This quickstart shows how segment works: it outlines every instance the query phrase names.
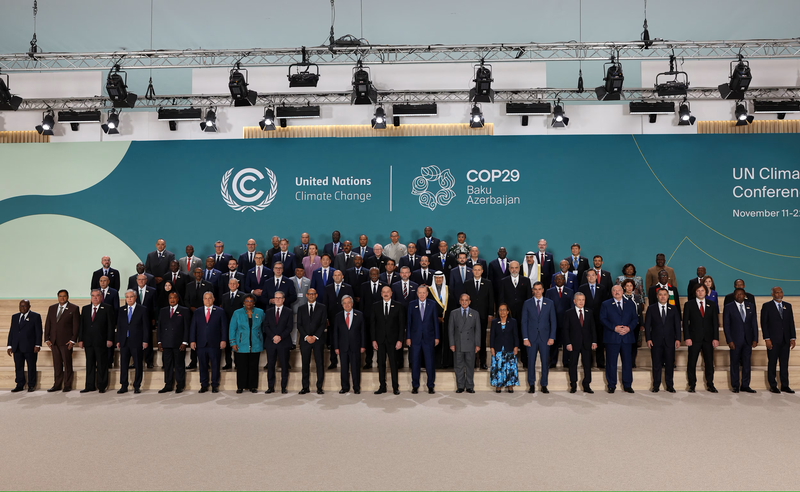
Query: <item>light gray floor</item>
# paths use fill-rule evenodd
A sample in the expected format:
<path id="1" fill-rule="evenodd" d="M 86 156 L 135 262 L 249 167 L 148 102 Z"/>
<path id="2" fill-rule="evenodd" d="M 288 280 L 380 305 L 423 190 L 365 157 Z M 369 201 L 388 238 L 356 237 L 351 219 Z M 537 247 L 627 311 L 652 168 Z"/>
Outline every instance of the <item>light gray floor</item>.
<path id="1" fill-rule="evenodd" d="M 478 393 L 457 395 L 453 393 L 384 395 L 239 395 L 233 393 L 162 395 L 149 390 L 140 395 L 15 393 L 0 393 L 0 487 L 4 489 L 175 489 L 179 490 L 228 489 L 300 490 L 327 489 L 481 489 L 504 490 L 561 489 L 729 489 L 797 489 L 798 438 L 795 431 L 800 409 L 799 395 L 745 395 L 697 393 L 575 394 Z"/>

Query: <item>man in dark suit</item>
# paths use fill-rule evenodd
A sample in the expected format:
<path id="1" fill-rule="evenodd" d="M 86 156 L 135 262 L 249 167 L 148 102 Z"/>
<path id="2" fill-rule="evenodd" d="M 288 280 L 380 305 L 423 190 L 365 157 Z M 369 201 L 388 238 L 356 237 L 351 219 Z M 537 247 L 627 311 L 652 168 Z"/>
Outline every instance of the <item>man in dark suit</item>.
<path id="1" fill-rule="evenodd" d="M 352 388 L 355 394 L 360 394 L 360 372 L 361 354 L 365 352 L 365 332 L 364 317 L 362 313 L 353 309 L 353 300 L 352 296 L 347 295 L 342 298 L 342 309 L 336 316 L 333 323 L 334 333 L 332 340 L 332 347 L 337 356 L 341 358 L 341 387 L 340 394 L 344 394 L 350 391 L 350 373 L 352 370 Z"/>
<path id="2" fill-rule="evenodd" d="M 194 273 L 195 280 L 187 284 L 186 289 L 186 294 L 185 303 L 192 313 L 199 308 L 203 308 L 203 297 L 206 292 L 214 293 L 214 286 L 209 282 L 203 279 L 204 270 L 200 268 L 195 268 Z M 197 356 L 196 351 L 192 348 L 190 358 L 190 363 L 185 367 L 189 370 L 197 368 Z"/>
<path id="3" fill-rule="evenodd" d="M 63 391 L 68 393 L 72 388 L 73 371 L 72 358 L 73 347 L 76 343 L 80 326 L 80 314 L 78 306 L 69 303 L 69 293 L 63 289 L 58 292 L 58 303 L 49 307 L 44 329 L 44 339 L 52 353 L 54 369 L 54 385 L 47 392 L 61 391 L 63 384 Z"/>
<path id="4" fill-rule="evenodd" d="M 297 265 L 302 265 L 302 259 L 308 255 L 308 248 L 310 241 L 310 237 L 307 232 L 303 232 L 300 237 L 301 243 L 293 248 L 293 253 L 295 257 Z"/>
<path id="5" fill-rule="evenodd" d="M 137 301 L 136 291 L 128 290 L 125 294 L 125 305 L 120 309 L 116 325 L 117 329 L 116 345 L 120 352 L 120 388 L 117 393 L 122 394 L 128 392 L 129 374 L 129 364 L 132 358 L 135 371 L 133 385 L 135 394 L 141 393 L 141 386 L 143 375 L 143 350 L 147 348 L 150 338 L 150 330 L 151 324 L 146 311 Z"/>
<path id="6" fill-rule="evenodd" d="M 487 330 L 493 318 L 495 307 L 494 289 L 491 282 L 482 277 L 484 269 L 482 264 L 477 263 L 472 267 L 473 279 L 465 285 L 464 292 L 470 296 L 470 308 L 478 312 L 480 324 L 480 333 L 478 338 L 480 349 L 477 355 L 476 366 L 484 370 L 488 370 L 487 359 L 486 338 Z"/>
<path id="7" fill-rule="evenodd" d="M 30 302 L 22 299 L 19 304 L 19 314 L 12 315 L 7 344 L 7 352 L 9 356 L 13 356 L 15 367 L 15 380 L 16 386 L 11 392 L 22 391 L 26 383 L 23 364 L 27 365 L 28 372 L 27 377 L 28 392 L 34 392 L 37 382 L 37 373 L 36 364 L 42 341 L 42 325 L 41 316 L 37 313 L 30 311 Z"/>
<path id="8" fill-rule="evenodd" d="M 323 386 L 324 380 L 324 343 L 325 329 L 327 325 L 327 314 L 325 305 L 317 301 L 318 295 L 315 289 L 309 288 L 306 294 L 307 306 L 299 306 L 297 313 L 297 325 L 302 363 L 302 388 L 299 394 L 306 394 L 310 392 L 310 368 L 312 353 L 314 358 L 316 369 L 316 382 L 317 394 L 324 394 Z"/>
<path id="9" fill-rule="evenodd" d="M 166 245 L 164 239 L 157 239 L 156 250 L 147 254 L 145 265 L 145 272 L 153 275 L 156 285 L 162 284 L 163 278 L 169 270 L 169 266 L 172 261 L 175 260 L 175 254 L 165 249 Z"/>
<path id="10" fill-rule="evenodd" d="M 433 280 L 434 270 L 430 269 L 429 258 L 426 256 L 422 256 L 419 263 L 420 267 L 418 270 L 412 271 L 411 280 L 420 285 L 433 285 Z"/>
<path id="11" fill-rule="evenodd" d="M 327 307 L 328 313 L 329 328 L 333 326 L 337 314 L 341 311 L 342 307 L 341 301 L 344 296 L 355 297 L 352 287 L 343 282 L 343 275 L 341 271 L 337 270 L 333 270 L 333 282 L 325 287 L 324 303 Z M 330 355 L 330 362 L 329 369 L 335 369 L 338 363 L 338 358 L 333 350 Z M 329 329 L 326 344 L 330 347 L 332 347 L 333 330 Z"/>
<path id="12" fill-rule="evenodd" d="M 431 256 L 436 254 L 441 240 L 432 236 L 432 229 L 429 225 L 424 228 L 424 236 L 416 241 L 416 251 L 422 256 L 426 255 Z M 436 269 L 438 269 L 437 265 Z"/>
<path id="13" fill-rule="evenodd" d="M 228 287 L 227 292 L 223 295 L 221 305 L 229 324 L 234 312 L 244 306 L 244 301 L 245 293 L 239 290 L 239 281 L 235 278 L 228 280 Z M 232 369 L 233 358 L 232 353 L 232 349 L 229 343 L 225 348 L 225 363 L 221 370 L 228 370 Z"/>
<path id="14" fill-rule="evenodd" d="M 100 288 L 99 280 L 102 276 L 106 276 L 109 280 L 109 286 L 119 292 L 120 284 L 120 274 L 118 270 L 111 268 L 111 258 L 108 256 L 103 256 L 101 260 L 102 267 L 94 272 L 92 277 L 90 289 L 96 289 Z"/>
<path id="15" fill-rule="evenodd" d="M 295 272 L 296 263 L 294 255 L 288 251 L 289 244 L 288 239 L 282 238 L 280 242 L 280 251 L 273 255 L 273 266 L 277 262 L 281 262 L 283 265 L 284 272 Z M 302 260 L 299 261 L 302 267 Z"/>
<path id="16" fill-rule="evenodd" d="M 495 292 L 500 294 L 495 296 L 497 300 L 496 305 L 503 303 L 508 305 L 511 317 L 516 320 L 519 332 L 518 337 L 522 341 L 522 315 L 524 303 L 532 297 L 532 285 L 529 279 L 520 275 L 519 274 L 520 267 L 518 262 L 514 261 L 509 263 L 510 276 L 501 279 L 499 288 L 495 287 Z M 523 368 L 528 368 L 528 350 L 520 350 L 520 358 L 523 364 Z"/>
<path id="17" fill-rule="evenodd" d="M 603 286 L 610 295 L 610 290 L 614 283 L 614 280 L 608 270 L 602 268 L 603 262 L 603 258 L 600 254 L 593 257 L 593 268 L 585 271 L 582 276 L 579 282 L 580 285 L 587 283 L 587 275 L 590 270 L 594 271 L 596 276 L 596 280 L 599 285 Z"/>
<path id="18" fill-rule="evenodd" d="M 245 280 L 244 274 L 238 271 L 238 263 L 236 259 L 231 258 L 228 262 L 227 270 L 221 276 L 219 282 L 219 295 L 222 300 L 230 291 L 229 283 L 231 279 L 237 279 L 237 289 L 244 284 Z"/>
<path id="19" fill-rule="evenodd" d="M 241 254 L 237 262 L 237 270 L 245 277 L 249 270 L 255 267 L 256 241 L 251 237 L 246 244 L 247 251 Z"/>
<path id="20" fill-rule="evenodd" d="M 666 392 L 675 393 L 673 376 L 675 359 L 675 350 L 679 348 L 681 336 L 681 326 L 680 313 L 677 307 L 669 304 L 669 291 L 662 287 L 657 294 L 657 301 L 649 305 L 645 318 L 645 337 L 651 352 L 653 385 L 650 391 L 658 392 L 662 381 L 661 374 L 662 366 L 665 366 L 665 378 Z"/>
<path id="21" fill-rule="evenodd" d="M 429 260 L 431 265 L 434 270 L 438 270 L 443 272 L 446 280 L 450 278 L 451 270 L 456 267 L 456 259 L 448 253 L 448 245 L 446 241 L 440 241 L 439 244 L 439 252 L 429 256 Z"/>
<path id="22" fill-rule="evenodd" d="M 206 281 L 212 285 L 215 298 L 218 297 L 219 291 L 219 283 L 221 278 L 222 272 L 214 267 L 215 263 L 215 260 L 213 256 L 206 257 L 206 268 L 202 272 L 202 278 Z"/>
<path id="23" fill-rule="evenodd" d="M 523 344 L 529 353 L 528 358 L 529 365 L 528 374 L 528 393 L 535 393 L 536 372 L 535 368 L 537 355 L 541 357 L 541 378 L 540 383 L 542 393 L 549 393 L 548 387 L 549 363 L 549 348 L 554 344 L 557 330 L 557 320 L 555 307 L 552 300 L 544 298 L 544 289 L 541 282 L 534 282 L 532 290 L 534 296 L 524 302 L 521 319 L 521 327 Z"/>
<path id="24" fill-rule="evenodd" d="M 265 281 L 261 296 L 259 299 L 265 306 L 270 307 L 274 304 L 274 297 L 276 292 L 280 291 L 284 293 L 285 303 L 290 306 L 295 302 L 297 295 L 294 287 L 294 283 L 289 280 L 288 277 L 283 276 L 284 266 L 280 261 L 273 263 L 273 277 Z"/>
<path id="25" fill-rule="evenodd" d="M 203 308 L 197 309 L 191 321 L 189 339 L 191 348 L 197 351 L 201 388 L 198 393 L 204 393 L 208 391 L 209 381 L 209 365 L 210 363 L 212 392 L 216 394 L 219 390 L 220 376 L 220 351 L 226 347 L 229 336 L 227 319 L 222 309 L 214 305 L 214 295 L 207 291 L 203 297 Z"/>
<path id="26" fill-rule="evenodd" d="M 706 299 L 707 289 L 703 283 L 695 283 L 695 291 L 691 299 L 685 303 L 683 314 L 683 336 L 688 348 L 687 376 L 689 387 L 688 392 L 695 393 L 696 379 L 696 368 L 698 357 L 702 351 L 704 361 L 707 390 L 713 393 L 718 393 L 713 382 L 714 375 L 713 350 L 718 346 L 719 334 L 719 317 L 715 303 L 710 302 Z"/>
<path id="27" fill-rule="evenodd" d="M 151 327 L 149 332 L 152 336 L 152 332 L 155 328 L 155 323 L 157 316 L 157 305 L 156 301 L 157 297 L 156 289 L 146 286 L 146 279 L 144 275 L 137 276 L 137 303 L 141 305 L 145 310 Z M 154 365 L 152 339 L 147 340 L 148 345 L 144 350 L 144 361 L 148 368 L 152 369 Z"/>
<path id="28" fill-rule="evenodd" d="M 405 308 L 409 303 L 417 298 L 417 292 L 418 284 L 410 280 L 411 273 L 409 267 L 405 266 L 400 269 L 400 281 L 396 282 L 390 286 L 393 300 L 401 303 Z"/>
<path id="29" fill-rule="evenodd" d="M 368 237 L 362 233 L 359 237 L 359 247 L 355 248 L 355 252 L 360 255 L 363 259 L 365 261 L 370 257 L 374 255 L 372 247 L 368 246 Z"/>
<path id="30" fill-rule="evenodd" d="M 597 344 L 595 355 L 597 368 L 605 368 L 605 346 L 602 341 L 604 329 L 600 317 L 600 311 L 602 303 L 610 297 L 610 290 L 605 289 L 605 287 L 597 283 L 597 278 L 596 271 L 592 269 L 587 271 L 585 275 L 587 282 L 579 287 L 578 292 L 583 293 L 585 298 L 585 305 L 588 309 L 594 318 L 594 326 L 597 331 L 595 339 Z"/>
<path id="31" fill-rule="evenodd" d="M 749 393 L 756 393 L 750 388 L 751 370 L 751 359 L 752 349 L 758 345 L 758 333 L 757 314 L 755 305 L 746 301 L 744 289 L 740 288 L 734 292 L 734 302 L 725 305 L 723 312 L 723 328 L 729 348 L 731 384 L 733 392 L 737 394 L 740 390 Z M 738 372 L 741 365 L 741 380 Z"/>
<path id="32" fill-rule="evenodd" d="M 479 257 L 479 248 L 476 246 L 472 246 L 470 249 L 469 256 L 467 260 L 467 265 L 472 268 L 476 264 L 481 264 L 483 267 L 484 273 L 488 273 L 488 265 L 485 259 Z"/>
<path id="33" fill-rule="evenodd" d="M 407 254 L 400 258 L 398 264 L 401 269 L 404 266 L 408 266 L 412 272 L 420 268 L 420 256 L 416 254 L 416 247 L 415 243 L 408 243 L 407 248 Z"/>
<path id="34" fill-rule="evenodd" d="M 580 286 L 577 285 L 578 277 L 570 270 L 570 266 L 568 260 L 561 260 L 559 264 L 560 272 L 555 273 L 551 278 L 551 284 L 554 284 L 556 275 L 560 274 L 563 275 L 566 287 L 574 291 Z"/>
<path id="35" fill-rule="evenodd" d="M 365 337 L 370 333 L 371 313 L 374 303 L 381 300 L 381 289 L 385 284 L 380 282 L 380 272 L 375 266 L 368 271 L 369 279 L 363 282 L 358 293 L 360 310 L 364 316 L 365 328 Z M 364 368 L 371 368 L 374 352 L 372 345 L 371 340 L 367 339 L 365 354 Z M 403 353 L 402 349 L 397 353 L 398 361 L 402 362 Z"/>
<path id="36" fill-rule="evenodd" d="M 217 240 L 214 245 L 215 253 L 209 257 L 214 258 L 213 268 L 221 272 L 226 271 L 227 269 L 228 262 L 233 256 L 224 252 L 224 244 L 221 240 Z"/>
<path id="37" fill-rule="evenodd" d="M 451 270 L 448 285 L 450 289 L 450 295 L 454 296 L 455 299 L 460 299 L 460 295 L 464 293 L 465 284 L 472 282 L 473 276 L 471 268 L 466 266 L 466 261 L 467 255 L 464 251 L 457 254 L 457 265 Z"/>
<path id="38" fill-rule="evenodd" d="M 556 338 L 554 344 L 550 347 L 549 354 L 550 358 L 549 360 L 550 368 L 555 368 L 557 363 L 559 347 L 563 349 L 562 364 L 563 367 L 569 367 L 569 355 L 563 342 L 564 318 L 565 313 L 573 307 L 573 303 L 574 291 L 565 286 L 564 276 L 558 272 L 555 277 L 555 286 L 545 292 L 545 297 L 552 300 L 556 309 L 557 327 Z"/>
<path id="39" fill-rule="evenodd" d="M 173 391 L 173 382 L 177 383 L 176 393 L 181 393 L 185 386 L 185 362 L 186 348 L 189 344 L 190 326 L 191 313 L 188 308 L 178 305 L 178 295 L 172 291 L 168 297 L 169 306 L 162 308 L 159 314 L 157 326 L 157 337 L 158 349 L 162 354 L 162 363 L 164 370 L 164 387 L 158 393 L 166 393 Z"/>
<path id="40" fill-rule="evenodd" d="M 386 263 L 390 258 L 383 254 L 383 248 L 381 244 L 376 243 L 373 248 L 373 254 L 369 257 L 365 259 L 364 263 L 364 267 L 368 268 L 377 267 L 382 274 L 385 270 Z"/>
<path id="41" fill-rule="evenodd" d="M 703 266 L 698 266 L 696 272 L 697 276 L 689 281 L 687 292 L 687 300 L 694 300 L 695 298 L 696 288 L 698 284 L 703 284 L 703 279 L 706 274 L 706 268 Z"/>
<path id="42" fill-rule="evenodd" d="M 343 273 L 354 266 L 354 257 L 355 255 L 352 251 L 352 243 L 348 240 L 349 241 L 344 241 L 342 251 L 340 251 L 334 259 L 334 268 L 343 272 Z"/>
<path id="43" fill-rule="evenodd" d="M 736 279 L 734 282 L 734 292 L 731 293 L 725 296 L 723 306 L 731 303 L 735 301 L 735 289 L 745 289 L 745 283 L 743 279 Z M 754 295 L 745 291 L 745 301 L 750 303 L 754 306 L 756 306 L 756 299 Z"/>
<path id="44" fill-rule="evenodd" d="M 649 304 L 651 305 L 657 303 L 657 294 L 658 290 L 663 289 L 667 290 L 668 296 L 668 304 L 676 308 L 679 318 L 681 313 L 680 306 L 680 297 L 677 288 L 669 283 L 668 279 L 669 275 L 666 270 L 661 270 L 658 274 L 658 281 L 647 291 Z"/>
<path id="45" fill-rule="evenodd" d="M 274 294 L 272 305 L 266 312 L 263 326 L 264 336 L 264 344 L 267 355 L 268 387 L 265 393 L 270 394 L 275 392 L 276 368 L 276 362 L 279 361 L 281 366 L 281 393 L 286 395 L 289 373 L 289 363 L 288 358 L 291 345 L 291 334 L 293 326 L 293 313 L 291 307 L 286 304 L 287 298 L 283 291 L 278 290 Z"/>
<path id="46" fill-rule="evenodd" d="M 312 272 L 310 288 L 314 288 L 319 293 L 324 293 L 325 287 L 333 282 L 333 276 L 334 268 L 331 267 L 331 257 L 324 253 L 320 258 L 320 267 Z"/>
<path id="47" fill-rule="evenodd" d="M 363 267 L 363 258 L 357 254 L 354 258 L 354 266 L 348 269 L 344 274 L 344 282 L 352 286 L 354 291 L 356 294 L 356 302 L 360 302 L 361 285 L 369 279 L 369 270 Z"/>
<path id="48" fill-rule="evenodd" d="M 384 285 L 380 290 L 380 299 L 370 305 L 370 321 L 369 325 L 371 345 L 377 353 L 377 360 L 379 379 L 379 388 L 374 394 L 382 394 L 387 391 L 386 378 L 386 359 L 388 355 L 394 394 L 399 395 L 398 360 L 396 353 L 402 354 L 403 342 L 407 325 L 406 318 L 406 309 L 402 302 L 392 300 L 393 294 L 393 288 Z M 416 284 L 409 283 L 415 287 L 414 299 L 416 299 Z"/>
<path id="49" fill-rule="evenodd" d="M 173 260 L 170 264 L 168 273 L 163 278 L 164 282 L 169 281 L 173 287 L 172 290 L 176 291 L 182 299 L 185 297 L 186 285 L 189 281 L 189 277 L 180 272 L 179 264 L 177 260 Z M 158 287 L 163 290 L 163 282 Z"/>
<path id="50" fill-rule="evenodd" d="M 573 243 L 571 246 L 571 255 L 564 259 L 568 261 L 569 267 L 569 271 L 575 275 L 576 279 L 575 283 L 577 284 L 578 280 L 582 278 L 584 273 L 589 269 L 589 263 L 587 258 L 580 255 L 581 248 L 578 243 Z M 572 290 L 577 289 L 578 285 L 575 286 Z"/>
<path id="51" fill-rule="evenodd" d="M 102 294 L 99 288 L 91 291 L 91 302 L 83 308 L 81 315 L 81 324 L 78 336 L 78 346 L 84 349 L 86 362 L 86 376 L 85 387 L 80 393 L 91 392 L 97 390 L 104 394 L 108 386 L 109 379 L 108 348 L 112 347 L 115 339 L 115 326 L 116 322 L 115 313 L 111 306 L 102 304 Z"/>
<path id="52" fill-rule="evenodd" d="M 575 309 L 568 310 L 564 316 L 563 338 L 566 349 L 570 353 L 569 364 L 570 393 L 575 393 L 577 386 L 577 377 L 578 357 L 582 361 L 584 376 L 581 382 L 583 391 L 587 393 L 594 393 L 590 386 L 592 379 L 591 373 L 592 363 L 592 350 L 597 348 L 597 331 L 594 325 L 594 317 L 591 311 L 585 308 L 586 296 L 581 292 L 574 294 L 574 303 Z"/>
<path id="53" fill-rule="evenodd" d="M 331 235 L 332 241 L 324 245 L 323 248 L 322 254 L 328 254 L 331 259 L 335 258 L 341 250 L 342 246 L 341 241 L 340 243 L 341 235 L 338 230 L 334 230 Z"/>
<path id="54" fill-rule="evenodd" d="M 622 380 L 624 391 L 628 393 L 633 393 L 632 384 L 632 353 L 631 346 L 635 341 L 634 331 L 638 324 L 638 315 L 634 302 L 623 298 L 623 291 L 621 286 L 615 284 L 612 288 L 612 298 L 602 303 L 600 317 L 604 327 L 604 340 L 606 347 L 606 377 L 608 384 L 608 393 L 614 393 L 617 385 L 617 359 L 621 356 L 622 364 Z"/>
<path id="55" fill-rule="evenodd" d="M 397 272 L 396 263 L 393 259 L 387 258 L 385 265 L 385 270 L 380 276 L 381 281 L 387 285 L 391 285 L 396 282 L 400 281 L 400 277 Z"/>
<path id="56" fill-rule="evenodd" d="M 510 263 L 507 257 L 507 251 L 505 247 L 499 247 L 497 254 L 497 258 L 491 261 L 488 265 L 488 278 L 498 290 L 502 284 L 502 279 L 510 275 Z M 499 297 L 499 291 L 494 293 Z"/>
<path id="57" fill-rule="evenodd" d="M 265 281 L 269 278 L 273 276 L 273 271 L 264 264 L 264 255 L 260 252 L 256 252 L 254 256 L 255 266 L 248 271 L 245 280 L 244 290 L 248 293 L 252 293 L 258 298 L 261 296 Z M 258 306 L 263 309 L 266 306 Z"/>
<path id="58" fill-rule="evenodd" d="M 538 249 L 536 253 L 539 264 L 540 265 L 542 282 L 545 291 L 550 288 L 552 276 L 556 271 L 552 253 L 546 252 L 547 242 L 544 238 L 538 241 Z"/>
<path id="59" fill-rule="evenodd" d="M 434 351 L 440 340 L 440 332 L 439 320 L 433 300 L 427 298 L 429 289 L 424 285 L 419 285 L 417 292 L 417 300 L 409 302 L 407 320 L 406 343 L 409 348 L 409 359 L 412 375 L 412 393 L 416 394 L 420 385 L 421 364 L 423 357 L 426 369 L 428 393 L 435 394 L 435 370 Z"/>
<path id="60" fill-rule="evenodd" d="M 271 269 L 273 265 L 273 261 L 274 255 L 280 251 L 280 236 L 273 236 L 271 240 L 272 246 L 265 254 L 265 265 Z"/>
<path id="61" fill-rule="evenodd" d="M 140 262 L 136 265 L 136 273 L 132 275 L 128 278 L 128 282 L 126 290 L 137 290 L 137 279 L 138 275 L 144 274 L 147 279 L 147 286 L 155 288 L 156 286 L 155 278 L 152 274 L 145 272 L 145 268 L 144 263 Z"/>
<path id="62" fill-rule="evenodd" d="M 794 349 L 796 342 L 796 331 L 791 304 L 784 302 L 782 288 L 776 286 L 771 289 L 772 300 L 763 304 L 761 311 L 761 331 L 767 347 L 768 363 L 768 381 L 770 385 L 770 392 L 775 393 L 785 392 L 790 393 L 795 393 L 789 386 L 789 358 L 790 350 Z M 776 374 L 776 366 L 779 361 L 781 368 L 780 374 L 781 386 L 780 391 L 777 387 Z"/>
<path id="63" fill-rule="evenodd" d="M 107 304 L 112 307 L 113 313 L 113 319 L 115 323 L 117 319 L 121 302 L 118 291 L 109 287 L 109 281 L 108 277 L 100 277 L 99 282 L 99 288 L 102 298 L 101 303 Z M 110 368 L 114 366 L 114 362 L 115 344 L 111 344 L 113 345 L 107 350 L 108 366 Z"/>

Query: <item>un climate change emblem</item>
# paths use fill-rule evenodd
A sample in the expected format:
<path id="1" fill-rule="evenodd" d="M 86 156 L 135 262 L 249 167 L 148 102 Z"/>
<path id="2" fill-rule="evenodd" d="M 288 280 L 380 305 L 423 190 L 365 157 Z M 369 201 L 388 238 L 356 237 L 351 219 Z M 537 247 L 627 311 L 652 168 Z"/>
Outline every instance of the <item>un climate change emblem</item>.
<path id="1" fill-rule="evenodd" d="M 255 188 L 249 187 L 249 183 L 254 183 L 264 180 L 265 176 L 260 170 L 253 168 L 246 168 L 239 171 L 234 176 L 230 187 L 236 199 L 246 204 L 241 204 L 232 198 L 228 191 L 230 178 L 234 168 L 229 169 L 223 176 L 221 182 L 221 194 L 223 199 L 228 206 L 237 211 L 244 211 L 248 209 L 255 211 L 259 211 L 263 210 L 270 205 L 275 198 L 277 193 L 277 180 L 275 175 L 270 169 L 265 167 L 266 175 L 270 182 L 269 191 L 263 199 L 266 191 Z M 262 200 L 256 204 L 251 204 L 258 201 Z"/>
<path id="2" fill-rule="evenodd" d="M 455 184 L 455 179 L 449 169 L 442 170 L 436 165 L 426 166 L 421 168 L 421 175 L 413 179 L 412 184 L 412 194 L 419 196 L 419 201 L 420 205 L 434 211 L 437 206 L 447 206 L 456 195 L 452 189 Z"/>

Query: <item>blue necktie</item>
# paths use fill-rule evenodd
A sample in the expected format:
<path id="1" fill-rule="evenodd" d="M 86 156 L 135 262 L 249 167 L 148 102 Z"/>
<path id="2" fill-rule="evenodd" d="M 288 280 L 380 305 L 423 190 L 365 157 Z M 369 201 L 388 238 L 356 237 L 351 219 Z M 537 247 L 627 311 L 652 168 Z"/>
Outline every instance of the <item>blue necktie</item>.
<path id="1" fill-rule="evenodd" d="M 336 287 L 336 295 L 338 298 L 339 292 L 339 284 L 337 284 Z"/>
<path id="2" fill-rule="evenodd" d="M 461 269 L 461 273 L 462 283 L 466 282 L 465 281 L 465 267 L 462 266 Z"/>
<path id="3" fill-rule="evenodd" d="M 326 283 L 327 285 L 327 270 L 325 269 L 322 270 L 322 276 L 324 286 Z"/>
<path id="4" fill-rule="evenodd" d="M 130 324 L 131 319 L 133 310 L 133 307 L 129 306 L 128 311 L 128 323 Z M 129 337 L 129 330 L 127 330 L 126 335 L 126 337 Z"/>
<path id="5" fill-rule="evenodd" d="M 590 284 L 591 288 L 592 297 L 594 298 L 595 296 L 595 286 L 594 284 Z"/>

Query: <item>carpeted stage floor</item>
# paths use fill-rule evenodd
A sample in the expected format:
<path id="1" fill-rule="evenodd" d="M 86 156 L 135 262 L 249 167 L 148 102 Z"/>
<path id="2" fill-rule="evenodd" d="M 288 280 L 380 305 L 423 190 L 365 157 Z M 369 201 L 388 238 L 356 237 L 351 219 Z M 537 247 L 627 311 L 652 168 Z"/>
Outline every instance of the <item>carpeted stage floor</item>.
<path id="1" fill-rule="evenodd" d="M 798 395 L 773 395 L 761 390 L 757 395 L 734 395 L 724 389 L 720 394 L 616 393 L 531 395 L 518 391 L 510 395 L 505 393 L 390 395 L 278 395 L 221 393 L 161 395 L 149 390 L 140 395 L 92 394 L 0 393 L 2 447 L 0 451 L 1 489 L 180 490 L 449 489 L 533 490 L 538 489 L 675 489 L 718 490 L 797 489 L 798 444 L 795 432 L 800 402 Z"/>

